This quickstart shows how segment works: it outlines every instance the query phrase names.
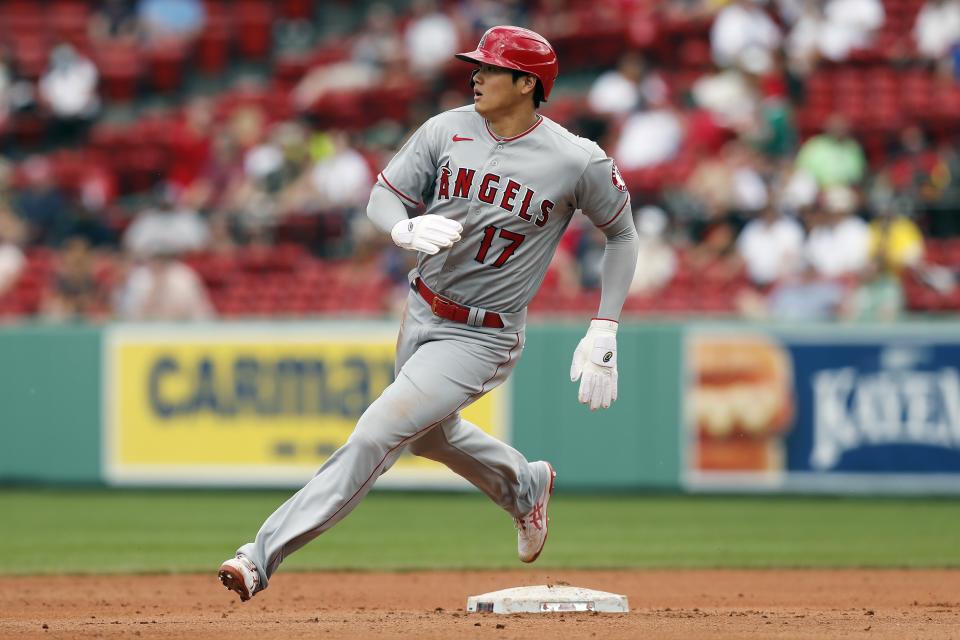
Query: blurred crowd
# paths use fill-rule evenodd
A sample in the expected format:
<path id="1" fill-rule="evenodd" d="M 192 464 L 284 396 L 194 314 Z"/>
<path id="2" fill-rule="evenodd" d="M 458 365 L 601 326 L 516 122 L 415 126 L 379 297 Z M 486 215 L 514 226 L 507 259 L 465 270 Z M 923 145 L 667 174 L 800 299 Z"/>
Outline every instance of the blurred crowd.
<path id="1" fill-rule="evenodd" d="M 893 127 L 868 129 L 872 93 L 859 111 L 834 106 L 805 121 L 799 115 L 824 96 L 815 92 L 817 74 L 878 69 L 922 75 L 936 91 L 953 92 L 960 69 L 960 0 L 670 0 L 414 1 L 410 3 L 246 3 L 272 12 L 269 51 L 256 65 L 227 64 L 216 82 L 182 83 L 156 108 L 149 87 L 119 105 L 101 78 L 97 52 L 117 43 L 142 50 L 198 47 L 232 5 L 198 0 L 83 1 L 83 25 L 72 37 L 52 38 L 35 73 L 25 70 L 22 47 L 8 29 L 0 34 L 0 306 L 22 286 L 36 255 L 48 266 L 38 299 L 19 313 L 54 320 L 183 320 L 211 318 L 221 312 L 207 272 L 195 268 L 195 255 L 231 256 L 297 244 L 318 264 L 346 266 L 354 279 L 384 278 L 383 311 L 389 310 L 401 292 L 413 258 L 371 227 L 363 213 L 376 174 L 412 130 L 433 113 L 469 103 L 468 69 L 451 55 L 475 46 L 480 33 L 494 24 L 526 25 L 551 38 L 560 52 L 561 79 L 544 112 L 579 134 L 596 140 L 615 158 L 631 191 L 642 248 L 631 296 L 654 300 L 692 281 L 708 281 L 725 295 L 722 310 L 751 318 L 793 320 L 857 319 L 893 320 L 907 311 L 906 282 L 954 300 L 959 262 L 930 260 L 927 244 L 960 238 L 960 121 L 935 126 L 902 108 Z M 567 293 L 597 290 L 604 237 L 578 215 L 563 238 L 546 285 Z M 152 142 L 123 157 L 104 141 L 115 120 L 154 122 Z M 24 136 L 23 121 L 43 120 L 42 135 Z M 164 160 L 150 164 L 158 148 Z M 257 100 L 232 99 L 247 92 Z"/>

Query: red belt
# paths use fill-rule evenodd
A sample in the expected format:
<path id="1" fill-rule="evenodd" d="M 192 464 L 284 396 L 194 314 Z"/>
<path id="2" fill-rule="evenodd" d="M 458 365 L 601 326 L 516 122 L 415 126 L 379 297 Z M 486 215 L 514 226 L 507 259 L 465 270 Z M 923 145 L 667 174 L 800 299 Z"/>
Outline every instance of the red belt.
<path id="1" fill-rule="evenodd" d="M 430 306 L 433 314 L 439 317 L 464 324 L 470 324 L 469 319 L 471 312 L 471 308 L 452 301 L 433 292 L 419 277 L 412 283 L 415 289 Z M 504 323 L 498 313 L 478 311 L 485 314 L 480 326 L 487 328 L 504 328 Z"/>

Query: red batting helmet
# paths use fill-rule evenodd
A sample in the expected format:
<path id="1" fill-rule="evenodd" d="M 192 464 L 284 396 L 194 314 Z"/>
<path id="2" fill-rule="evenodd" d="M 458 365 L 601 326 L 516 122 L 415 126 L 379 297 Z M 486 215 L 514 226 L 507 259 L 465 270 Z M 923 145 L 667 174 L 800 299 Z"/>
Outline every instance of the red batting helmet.
<path id="1" fill-rule="evenodd" d="M 539 79 L 543 87 L 545 101 L 548 97 L 558 73 L 558 61 L 554 49 L 544 37 L 530 30 L 512 26 L 495 26 L 486 31 L 475 50 L 470 52 L 455 54 L 458 59 L 479 64 L 487 64 L 516 70 L 533 75 Z"/>

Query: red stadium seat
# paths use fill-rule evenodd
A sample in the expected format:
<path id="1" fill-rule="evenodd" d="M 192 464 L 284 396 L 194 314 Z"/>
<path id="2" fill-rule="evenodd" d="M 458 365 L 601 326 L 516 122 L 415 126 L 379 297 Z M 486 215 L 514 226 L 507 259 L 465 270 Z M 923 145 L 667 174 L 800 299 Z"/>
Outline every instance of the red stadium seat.
<path id="1" fill-rule="evenodd" d="M 126 45 L 107 45 L 94 50 L 94 60 L 97 65 L 101 78 L 101 92 L 109 100 L 119 102 L 127 102 L 132 100 L 136 97 L 139 79 L 143 68 L 143 61 L 139 49 L 135 47 Z"/>
<path id="2" fill-rule="evenodd" d="M 237 45 L 239 53 L 244 57 L 250 59 L 261 59 L 266 58 L 270 51 L 272 44 L 272 26 L 273 14 L 272 3 L 262 0 L 241 0 L 233 6 L 237 33 Z"/>
<path id="3" fill-rule="evenodd" d="M 156 92 L 169 94 L 178 90 L 183 82 L 185 60 L 187 56 L 186 46 L 180 40 L 167 40 L 162 42 L 157 42 L 146 49 L 144 53 L 148 70 L 148 77 L 151 88 Z"/>
<path id="4" fill-rule="evenodd" d="M 195 56 L 196 68 L 203 73 L 212 74 L 219 74 L 226 70 L 229 65 L 232 39 L 232 25 L 229 18 L 225 17 L 219 18 L 208 16 L 207 23 L 197 38 Z"/>

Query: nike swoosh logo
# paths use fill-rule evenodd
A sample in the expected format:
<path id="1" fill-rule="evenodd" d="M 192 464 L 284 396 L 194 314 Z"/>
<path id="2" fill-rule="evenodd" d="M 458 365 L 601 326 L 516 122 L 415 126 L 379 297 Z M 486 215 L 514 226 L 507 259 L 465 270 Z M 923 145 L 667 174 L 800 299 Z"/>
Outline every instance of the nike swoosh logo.
<path id="1" fill-rule="evenodd" d="M 465 141 L 473 141 L 473 139 L 471 138 L 465 137 L 461 137 L 457 134 L 454 134 L 452 138 L 453 143 L 454 142 Z"/>

